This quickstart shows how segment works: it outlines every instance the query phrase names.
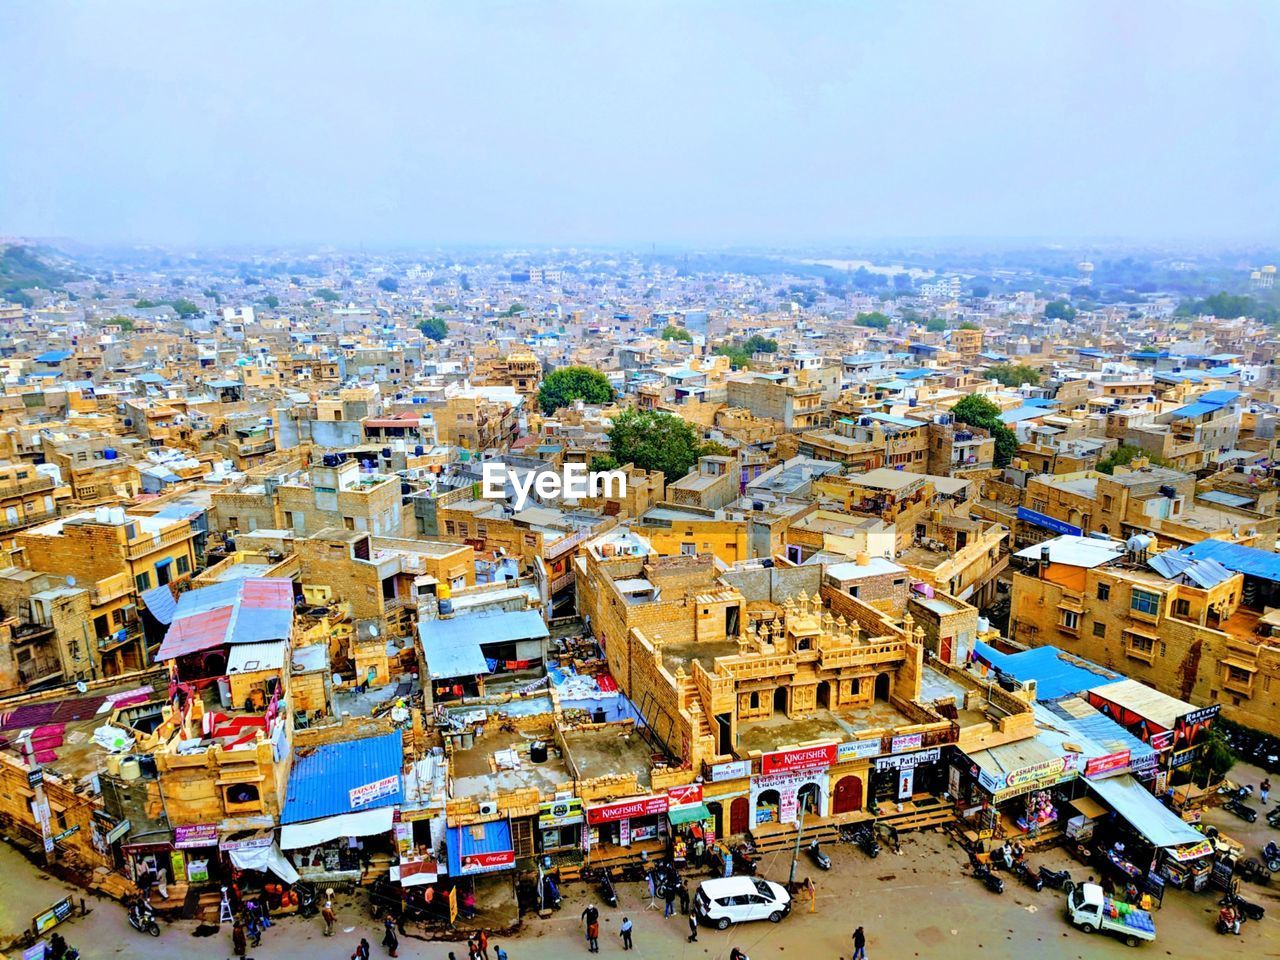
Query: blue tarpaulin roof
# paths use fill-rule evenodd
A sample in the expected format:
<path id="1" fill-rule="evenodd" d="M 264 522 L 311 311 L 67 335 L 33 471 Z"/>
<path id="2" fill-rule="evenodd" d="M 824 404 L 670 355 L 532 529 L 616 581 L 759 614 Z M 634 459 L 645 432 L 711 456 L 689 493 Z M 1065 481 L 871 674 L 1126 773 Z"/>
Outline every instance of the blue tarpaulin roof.
<path id="1" fill-rule="evenodd" d="M 1180 418 L 1194 418 L 1216 413 L 1222 409 L 1222 405 L 1220 404 L 1201 402 L 1197 401 L 1172 411 L 1173 415 Z"/>
<path id="2" fill-rule="evenodd" d="M 1207 539 L 1178 551 L 1181 555 L 1197 559 L 1213 559 L 1229 570 L 1269 581 L 1280 582 L 1280 554 L 1215 539 Z"/>
<path id="3" fill-rule="evenodd" d="M 503 819 L 470 826 L 456 826 L 448 828 L 447 850 L 449 874 L 454 877 L 506 870 L 514 868 L 514 860 L 487 864 L 474 861 L 464 866 L 463 858 L 477 858 L 485 854 L 498 854 L 512 852 L 513 847 L 509 820 Z"/>
<path id="4" fill-rule="evenodd" d="M 1014 654 L 1003 654 L 981 640 L 975 643 L 974 656 L 980 661 L 999 668 L 1020 681 L 1037 681 L 1037 700 L 1054 700 L 1094 688 L 1106 683 L 1123 680 L 1123 676 L 1098 665 L 1050 646 L 1040 647 Z"/>
<path id="5" fill-rule="evenodd" d="M 288 782 L 286 802 L 280 819 L 282 825 L 399 804 L 402 798 L 402 785 L 399 779 L 403 768 L 402 735 L 399 730 L 382 736 L 317 745 L 304 755 L 296 751 Z M 393 789 L 356 807 L 350 805 L 350 791 L 392 777 L 398 779 Z"/>

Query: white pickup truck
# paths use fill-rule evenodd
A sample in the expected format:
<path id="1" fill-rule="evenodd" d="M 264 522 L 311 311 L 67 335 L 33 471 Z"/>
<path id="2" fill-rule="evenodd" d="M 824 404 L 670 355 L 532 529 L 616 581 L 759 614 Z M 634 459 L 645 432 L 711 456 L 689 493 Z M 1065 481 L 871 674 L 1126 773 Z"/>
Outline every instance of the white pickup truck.
<path id="1" fill-rule="evenodd" d="M 1099 885 L 1086 883 L 1077 888 L 1068 895 L 1066 913 L 1069 921 L 1089 934 L 1099 930 L 1111 932 L 1122 938 L 1127 945 L 1135 946 L 1141 941 L 1154 941 L 1156 937 L 1154 922 L 1149 912 L 1135 908 L 1114 904 L 1116 916 L 1112 917 L 1113 901 L 1106 897 Z"/>

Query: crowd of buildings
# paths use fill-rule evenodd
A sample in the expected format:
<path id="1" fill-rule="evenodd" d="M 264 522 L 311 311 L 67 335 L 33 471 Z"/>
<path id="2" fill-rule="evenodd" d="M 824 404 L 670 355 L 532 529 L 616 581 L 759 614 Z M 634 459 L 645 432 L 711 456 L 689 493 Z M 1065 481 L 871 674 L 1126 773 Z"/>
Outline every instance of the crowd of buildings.
<path id="1" fill-rule="evenodd" d="M 778 278 L 702 277 L 631 261 L 415 266 L 399 273 L 316 260 L 305 275 L 186 283 L 176 269 L 78 282 L 0 311 L 0 745 L 0 814 L 11 833 L 112 891 L 159 872 L 174 904 L 236 876 L 395 887 L 446 905 L 460 888 L 512 921 L 519 884 L 751 834 L 760 847 L 871 818 L 901 829 L 957 822 L 978 834 L 1063 830 L 1072 804 L 1142 812 L 1163 830 L 1157 850 L 1196 844 L 1159 799 L 1189 782 L 1209 723 L 1220 717 L 1280 736 L 1280 566 L 1275 455 L 1280 337 L 1248 318 L 1173 317 L 1174 300 L 1157 296 L 1052 319 L 1032 292 L 963 297 L 959 278 L 937 277 L 914 293 L 820 295 L 805 305 L 774 293 Z M 577 501 L 540 497 L 522 509 L 479 495 L 483 464 L 535 475 L 610 453 L 609 422 L 628 406 L 681 417 L 710 445 L 683 478 L 626 463 L 627 489 Z M 604 372 L 616 399 L 543 411 L 536 400 L 545 373 L 572 364 Z M 998 410 L 999 430 L 960 421 L 952 408 L 975 394 Z M 755 335 L 772 343 L 742 370 L 714 349 Z M 1010 386 L 990 377 L 1017 365 L 1035 374 Z M 435 315 L 448 325 L 439 341 L 418 328 Z"/>

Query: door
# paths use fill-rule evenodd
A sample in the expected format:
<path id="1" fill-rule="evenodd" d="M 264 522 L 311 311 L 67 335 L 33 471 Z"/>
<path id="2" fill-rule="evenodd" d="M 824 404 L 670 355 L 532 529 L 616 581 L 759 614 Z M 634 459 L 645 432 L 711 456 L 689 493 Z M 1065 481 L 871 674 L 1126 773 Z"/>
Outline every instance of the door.
<path id="1" fill-rule="evenodd" d="M 945 663 L 952 663 L 953 637 L 944 637 L 940 639 L 940 659 Z"/>
<path id="2" fill-rule="evenodd" d="M 861 779 L 857 776 L 849 775 L 839 780 L 836 786 L 833 801 L 833 814 L 850 813 L 860 811 L 862 807 L 862 799 L 863 791 Z"/>
<path id="3" fill-rule="evenodd" d="M 730 825 L 729 832 L 732 836 L 746 833 L 749 827 L 750 803 L 748 797 L 736 797 L 730 804 Z"/>

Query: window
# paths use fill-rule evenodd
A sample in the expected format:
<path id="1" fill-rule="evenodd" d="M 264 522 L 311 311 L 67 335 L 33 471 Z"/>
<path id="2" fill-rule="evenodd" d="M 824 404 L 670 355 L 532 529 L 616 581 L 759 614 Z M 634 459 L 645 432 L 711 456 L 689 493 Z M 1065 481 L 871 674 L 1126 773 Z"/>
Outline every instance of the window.
<path id="1" fill-rule="evenodd" d="M 136 575 L 135 580 L 137 590 L 140 592 L 150 589 L 151 585 L 151 578 L 149 572 L 145 571 Z"/>
<path id="2" fill-rule="evenodd" d="M 696 544 L 689 542 L 682 542 L 680 547 L 681 555 L 686 556 L 693 556 L 697 554 Z"/>
<path id="3" fill-rule="evenodd" d="M 343 522 L 344 528 L 348 530 L 354 530 L 354 519 L 351 517 L 343 516 Z"/>
<path id="4" fill-rule="evenodd" d="M 1094 636 L 1098 638 L 1105 638 L 1106 634 L 1106 624 L 1099 622 L 1094 622 L 1092 625 L 1092 631 Z"/>
<path id="5" fill-rule="evenodd" d="M 751 709 L 758 709 L 760 705 L 760 696 L 759 691 L 753 691 L 750 695 L 749 703 Z"/>
<path id="6" fill-rule="evenodd" d="M 1251 681 L 1252 675 L 1249 671 L 1233 666 L 1228 666 L 1227 680 L 1234 683 L 1248 685 Z"/>
<path id="7" fill-rule="evenodd" d="M 1110 585 L 1111 584 L 1099 582 L 1097 586 L 1097 591 L 1096 595 L 1098 600 L 1105 601 L 1109 599 L 1111 590 Z"/>
<path id="8" fill-rule="evenodd" d="M 284 511 L 284 523 L 286 528 L 293 528 L 294 524 L 292 511 Z"/>
<path id="9" fill-rule="evenodd" d="M 1154 654 L 1155 642 L 1152 638 L 1137 634 L 1130 633 L 1129 638 L 1130 648 L 1135 651 L 1146 654 Z"/>
<path id="10" fill-rule="evenodd" d="M 183 555 L 178 557 L 176 561 L 177 571 L 180 575 L 184 575 L 190 572 L 190 564 L 187 556 Z"/>
<path id="11" fill-rule="evenodd" d="M 1173 615 L 1179 617 L 1189 617 L 1191 609 L 1190 600 L 1183 598 L 1177 598 L 1173 604 Z"/>
<path id="12" fill-rule="evenodd" d="M 1160 594 L 1134 588 L 1131 593 L 1131 610 L 1152 616 L 1158 615 L 1160 603 Z"/>
<path id="13" fill-rule="evenodd" d="M 1060 610 L 1060 625 L 1064 628 L 1068 630 L 1074 631 L 1078 630 L 1080 615 L 1078 612 L 1070 610 Z"/>

